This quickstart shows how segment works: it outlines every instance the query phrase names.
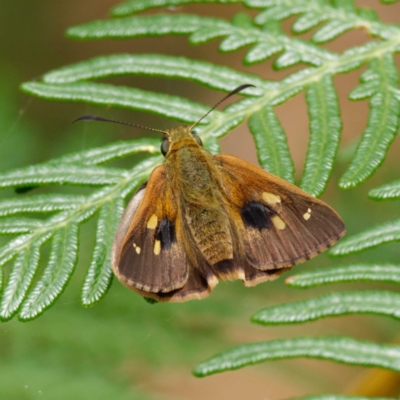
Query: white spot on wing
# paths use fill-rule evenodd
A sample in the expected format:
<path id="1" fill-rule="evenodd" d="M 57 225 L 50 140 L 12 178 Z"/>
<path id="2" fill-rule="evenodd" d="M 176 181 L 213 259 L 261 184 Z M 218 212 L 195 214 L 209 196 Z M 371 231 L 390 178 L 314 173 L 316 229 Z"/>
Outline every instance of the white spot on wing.
<path id="1" fill-rule="evenodd" d="M 309 207 L 307 211 L 307 212 L 303 214 L 303 218 L 307 221 L 311 216 L 311 211 L 312 211 Z"/>
<path id="2" fill-rule="evenodd" d="M 140 254 L 141 250 L 141 248 L 134 243 L 133 242 L 133 246 L 137 254 Z"/>

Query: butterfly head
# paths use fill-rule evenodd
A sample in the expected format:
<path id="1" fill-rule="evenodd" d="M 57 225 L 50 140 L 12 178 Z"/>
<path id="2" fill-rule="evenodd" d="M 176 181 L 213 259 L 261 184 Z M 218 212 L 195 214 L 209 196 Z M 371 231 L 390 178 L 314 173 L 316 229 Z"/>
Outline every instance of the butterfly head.
<path id="1" fill-rule="evenodd" d="M 161 145 L 161 150 L 162 154 L 166 157 L 171 151 L 175 151 L 182 147 L 197 147 L 202 146 L 202 141 L 200 137 L 188 126 L 179 126 L 179 127 L 167 130 L 166 130 L 164 138 Z"/>

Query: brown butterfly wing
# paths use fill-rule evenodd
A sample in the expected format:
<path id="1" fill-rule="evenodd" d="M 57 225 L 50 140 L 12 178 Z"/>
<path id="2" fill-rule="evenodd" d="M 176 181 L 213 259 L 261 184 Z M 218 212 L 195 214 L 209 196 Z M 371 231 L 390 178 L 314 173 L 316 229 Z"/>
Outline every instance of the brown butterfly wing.
<path id="1" fill-rule="evenodd" d="M 308 260 L 332 245 L 345 233 L 345 227 L 343 222 L 335 211 L 325 203 L 311 196 L 295 186 L 241 159 L 227 155 L 219 155 L 214 158 L 219 165 L 220 183 L 223 192 L 232 208 L 231 213 L 235 215 L 236 227 L 240 241 L 237 245 L 245 254 L 245 284 L 251 286 L 265 280 L 274 279 L 287 269 L 298 263 Z"/>
<path id="2" fill-rule="evenodd" d="M 114 273 L 123 284 L 142 295 L 160 301 L 184 301 L 194 298 L 201 298 L 207 296 L 211 290 L 206 279 L 188 263 L 184 246 L 183 231 L 180 220 L 177 216 L 177 208 L 165 177 L 165 169 L 162 165 L 153 171 L 147 184 L 139 190 L 131 199 L 122 217 L 115 236 L 112 254 L 112 265 Z"/>

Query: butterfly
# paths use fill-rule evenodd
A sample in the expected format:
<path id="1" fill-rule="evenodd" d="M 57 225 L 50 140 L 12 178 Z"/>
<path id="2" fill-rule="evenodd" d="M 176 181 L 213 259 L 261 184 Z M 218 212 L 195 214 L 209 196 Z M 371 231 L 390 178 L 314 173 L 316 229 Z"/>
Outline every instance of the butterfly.
<path id="1" fill-rule="evenodd" d="M 164 137 L 160 149 L 165 158 L 164 163 L 153 170 L 149 179 L 133 196 L 128 204 L 117 229 L 112 250 L 112 268 L 114 273 L 123 284 L 146 298 L 162 302 L 181 302 L 207 297 L 220 279 L 227 280 L 241 279 L 246 286 L 253 286 L 262 282 L 275 279 L 295 265 L 310 259 L 328 248 L 345 234 L 345 226 L 340 217 L 331 207 L 284 180 L 242 159 L 229 155 L 213 155 L 203 149 L 201 139 L 192 130 L 197 124 L 224 100 L 253 85 L 242 85 L 232 91 L 219 102 L 195 124 L 162 131 Z M 85 116 L 80 118 L 117 122 L 99 117 Z"/>

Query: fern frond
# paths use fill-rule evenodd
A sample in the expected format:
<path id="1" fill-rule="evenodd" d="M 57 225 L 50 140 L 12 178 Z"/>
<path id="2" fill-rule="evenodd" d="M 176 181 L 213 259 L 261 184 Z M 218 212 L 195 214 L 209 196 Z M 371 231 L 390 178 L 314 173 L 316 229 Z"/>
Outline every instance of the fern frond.
<path id="1" fill-rule="evenodd" d="M 39 265 L 40 253 L 41 245 L 49 239 L 50 235 L 49 233 L 48 235 L 39 237 L 40 238 L 32 242 L 31 246 L 19 252 L 16 258 L 11 272 L 6 285 L 2 294 L 0 308 L 0 320 L 7 320 L 13 317 L 23 301 L 27 293 Z"/>
<path id="2" fill-rule="evenodd" d="M 362 85 L 349 95 L 351 99 L 365 98 L 367 96 L 371 96 L 370 105 L 371 111 L 367 127 L 357 148 L 356 153 L 350 165 L 345 173 L 340 180 L 339 185 L 343 188 L 348 188 L 353 187 L 361 183 L 371 176 L 383 162 L 389 147 L 396 136 L 399 122 L 399 117 L 400 103 L 395 92 L 398 82 L 398 72 L 391 54 L 387 54 L 382 57 L 372 60 L 369 68 L 361 77 Z"/>
<path id="3" fill-rule="evenodd" d="M 271 325 L 312 321 L 325 317 L 347 315 L 345 314 L 361 313 L 374 314 L 392 317 L 396 319 L 400 319 L 400 295 L 389 291 L 374 290 L 376 291 L 350 291 L 333 293 L 300 301 L 292 302 L 274 306 L 270 306 L 263 309 L 254 314 L 251 319 L 253 322 L 265 325 Z"/>
<path id="4" fill-rule="evenodd" d="M 370 198 L 374 200 L 386 200 L 391 199 L 393 200 L 400 199 L 400 180 L 396 180 L 396 181 L 391 182 L 371 190 L 368 194 L 369 198 Z"/>
<path id="5" fill-rule="evenodd" d="M 356 264 L 342 265 L 315 271 L 302 273 L 291 276 L 285 280 L 285 283 L 292 287 L 307 288 L 319 285 L 334 283 L 354 282 L 365 281 L 379 282 L 400 283 L 400 265 L 382 263 L 362 264 Z"/>
<path id="6" fill-rule="evenodd" d="M 220 37 L 226 37 L 224 46 L 220 47 L 220 51 L 232 51 L 249 44 L 262 45 L 271 48 L 279 45 L 290 54 L 295 54 L 299 61 L 319 66 L 327 62 L 333 62 L 336 58 L 335 54 L 327 50 L 321 49 L 302 40 L 289 38 L 285 35 L 278 35 L 275 30 L 270 33 L 266 29 L 262 31 L 255 26 L 251 28 L 235 24 L 235 19 L 231 22 L 222 19 L 198 16 L 189 14 L 172 15 L 166 14 L 132 17 L 114 20 L 98 21 L 70 28 L 67 32 L 68 36 L 75 39 L 98 39 L 113 38 L 117 39 L 147 36 L 182 35 L 190 35 L 190 43 L 195 44 L 201 44 Z M 258 57 L 258 61 L 264 60 L 273 55 L 268 50 L 264 58 Z M 277 61 L 279 67 L 294 65 L 286 62 L 282 65 Z M 251 62 L 248 57 L 247 62 Z"/>
<path id="7" fill-rule="evenodd" d="M 359 341 L 345 337 L 329 337 L 325 338 L 313 337 L 301 337 L 292 339 L 279 339 L 263 342 L 249 344 L 238 346 L 217 355 L 197 365 L 193 372 L 195 376 L 202 377 L 229 370 L 233 370 L 265 361 L 286 358 L 291 358 L 302 357 L 324 359 L 340 362 L 352 365 L 373 366 L 377 366 L 396 371 L 400 371 L 400 347 L 371 343 L 373 342 Z"/>
<path id="8" fill-rule="evenodd" d="M 269 58 L 273 53 L 269 49 L 284 50 L 275 63 L 276 67 L 281 68 L 305 61 L 315 66 L 291 75 L 276 85 L 247 74 L 238 74 L 226 68 L 178 58 L 149 55 L 137 56 L 118 55 L 90 60 L 46 75 L 43 83 L 24 84 L 23 88 L 28 92 L 45 98 L 81 101 L 147 110 L 185 122 L 196 120 L 195 109 L 200 110 L 200 105 L 178 98 L 165 108 L 166 95 L 138 92 L 134 89 L 109 87 L 101 84 L 77 83 L 74 87 L 74 79 L 102 78 L 110 75 L 141 74 L 190 79 L 217 89 L 229 90 L 225 85 L 230 78 L 236 84 L 243 79 L 256 84 L 257 88 L 247 94 L 260 97 L 242 109 L 238 119 L 254 115 L 252 127 L 260 126 L 260 115 L 272 115 L 270 107 L 279 104 L 302 90 L 307 89 L 312 133 L 302 186 L 313 195 L 320 195 L 324 190 L 332 169 L 340 132 L 339 107 L 334 88 L 330 82 L 333 74 L 348 71 L 370 61 L 370 68 L 380 81 L 374 85 L 364 85 L 365 89 L 353 91 L 352 99 L 359 98 L 362 92 L 371 96 L 371 115 L 370 122 L 350 167 L 340 182 L 341 187 L 348 188 L 359 184 L 372 175 L 382 162 L 389 146 L 395 135 L 398 119 L 397 115 L 398 105 L 397 74 L 391 54 L 399 49 L 400 34 L 395 35 L 395 28 L 379 22 L 381 28 L 386 27 L 385 41 L 368 43 L 362 46 L 350 49 L 339 55 L 320 49 L 312 44 L 287 37 L 268 19 L 264 30 L 259 30 L 246 16 L 238 15 L 230 22 L 225 20 L 191 15 L 164 15 L 160 14 L 91 23 L 69 29 L 70 36 L 78 38 L 135 37 L 142 35 L 191 34 L 192 43 L 203 43 L 216 37 L 225 36 L 221 50 L 234 50 L 246 44 L 254 44 L 245 60 L 263 60 L 261 50 L 265 49 Z M 377 19 L 364 10 L 356 13 L 347 8 L 345 4 L 316 6 L 320 13 L 326 15 L 326 6 L 334 16 L 338 12 L 364 22 Z M 266 161 L 271 159 L 267 152 L 258 152 L 262 165 L 291 179 L 290 160 L 285 156 L 279 168 Z M 219 122 L 207 125 L 221 136 L 228 131 L 228 126 L 233 127 L 231 116 L 222 117 L 216 113 Z M 207 146 L 214 151 L 219 150 L 216 142 L 209 136 Z M 282 129 L 275 129 L 274 135 L 277 141 L 281 141 Z M 297 6 L 308 7 L 310 2 L 298 1 Z M 63 83 L 58 91 L 50 82 Z M 327 110 L 330 114 L 320 114 L 320 108 Z M 166 63 L 171 68 L 160 68 L 161 63 Z M 189 110 L 182 107 L 182 102 L 188 105 Z M 207 136 L 207 127 L 202 133 Z M 93 91 L 94 95 L 88 95 L 88 91 Z M 210 116 L 209 121 L 217 119 Z M 273 5 L 267 2 L 266 7 Z M 320 148 L 325 143 L 325 149 Z"/>
<path id="9" fill-rule="evenodd" d="M 151 154 L 160 154 L 160 142 L 158 139 L 144 138 L 140 138 L 130 141 L 118 141 L 98 148 L 94 148 L 75 153 L 65 155 L 55 160 L 50 160 L 49 163 L 61 164 L 65 163 L 72 164 L 95 165 L 100 164 L 124 157 L 143 152 Z"/>
<path id="10" fill-rule="evenodd" d="M 12 217 L 8 218 L 4 218 L 0 219 L 0 235 L 7 235 L 28 233 L 35 229 L 39 229 L 42 225 L 42 221 L 37 219 L 22 217 Z"/>
<path id="11" fill-rule="evenodd" d="M 316 196 L 320 195 L 324 192 L 332 171 L 335 158 L 338 149 L 341 129 L 341 123 L 339 107 L 336 91 L 333 85 L 332 76 L 326 75 L 320 81 L 310 84 L 306 93 L 310 123 L 310 139 L 304 171 L 300 185 L 302 189 Z"/>
<path id="12" fill-rule="evenodd" d="M 249 88 L 244 92 L 253 95 L 260 95 L 265 84 L 264 80 L 255 75 L 236 71 L 233 69 L 205 62 L 192 60 L 182 57 L 173 57 L 153 54 L 135 55 L 124 54 L 118 55 L 98 57 L 56 70 L 48 73 L 43 76 L 43 82 L 49 83 L 62 84 L 70 83 L 90 79 L 99 79 L 114 76 L 119 76 L 129 74 L 141 74 L 149 76 L 158 76 L 188 79 L 208 86 L 215 89 L 219 89 L 228 92 L 233 88 L 241 85 L 245 82 L 254 85 L 256 88 Z"/>
<path id="13" fill-rule="evenodd" d="M 358 252 L 378 246 L 382 244 L 400 241 L 400 220 L 394 220 L 389 222 L 379 225 L 349 237 L 346 237 L 330 250 L 330 254 L 333 256 L 342 256 Z"/>
<path id="14" fill-rule="evenodd" d="M 286 136 L 280 123 L 272 107 L 267 107 L 253 114 L 249 121 L 249 129 L 252 134 L 258 151 L 259 161 L 261 166 L 270 172 L 290 182 L 294 182 L 294 166 L 288 148 Z"/>
<path id="15" fill-rule="evenodd" d="M 83 284 L 82 293 L 82 304 L 86 306 L 90 306 L 101 299 L 106 292 L 111 282 L 112 273 L 111 268 L 111 248 L 110 244 L 113 241 L 117 225 L 122 215 L 124 207 L 124 203 L 122 199 L 114 199 L 102 205 L 100 209 L 97 223 L 96 236 L 96 240 L 91 262 Z"/>
<path id="16" fill-rule="evenodd" d="M 69 224 L 62 227 L 55 232 L 52 238 L 49 260 L 42 276 L 33 288 L 25 300 L 19 315 L 21 320 L 27 320 L 32 319 L 39 315 L 57 299 L 65 287 L 73 272 L 77 260 L 78 242 L 79 220 L 76 219 L 69 222 Z M 7 299 L 6 294 L 2 299 Z"/>
<path id="17" fill-rule="evenodd" d="M 259 13 L 255 18 L 255 22 L 261 25 L 271 20 L 281 20 L 296 15 L 300 15 L 293 25 L 293 32 L 298 33 L 303 33 L 325 22 L 327 22 L 317 29 L 313 36 L 313 41 L 317 43 L 323 43 L 334 39 L 348 30 L 361 28 L 367 31 L 370 35 L 379 37 L 386 40 L 400 35 L 400 30 L 398 26 L 382 23 L 374 11 L 364 8 L 356 8 L 352 0 L 328 2 L 323 0 L 319 1 L 295 0 L 245 0 L 244 2 L 247 6 L 255 8 L 265 8 L 265 10 Z"/>
<path id="18" fill-rule="evenodd" d="M 29 320 L 35 318 L 54 303 L 64 289 L 74 270 L 78 247 L 78 232 L 80 224 L 98 212 L 96 243 L 93 251 L 92 260 L 85 279 L 82 294 L 82 303 L 88 306 L 99 300 L 106 293 L 111 281 L 110 256 L 110 243 L 113 238 L 117 222 L 122 214 L 124 198 L 146 179 L 147 175 L 160 161 L 159 157 L 150 158 L 140 163 L 130 171 L 95 166 L 100 163 L 145 150 L 155 153 L 154 140 L 123 142 L 65 156 L 47 163 L 0 174 L 0 179 L 3 187 L 23 185 L 66 184 L 102 186 L 86 196 L 51 194 L 28 196 L 14 200 L 6 199 L 0 202 L 0 215 L 14 215 L 22 213 L 42 213 L 57 212 L 47 219 L 38 220 L 24 217 L 9 217 L 0 219 L 0 234 L 21 234 L 0 249 L 0 266 L 13 260 L 12 269 L 1 298 L 0 319 L 8 320 L 18 313 L 21 320 Z M 31 288 L 42 253 L 42 246 L 51 239 L 50 256 L 44 271 L 35 286 Z M 80 179 L 77 171 L 83 171 Z"/>
<path id="19" fill-rule="evenodd" d="M 35 82 L 31 82 L 21 85 L 22 90 L 29 93 L 45 99 L 68 101 L 75 102 L 79 101 L 92 104 L 109 106 L 111 104 L 114 106 L 151 112 L 183 122 L 191 122 L 197 120 L 209 110 L 203 105 L 185 100 L 175 96 L 151 93 L 147 91 L 125 87 L 120 87 L 104 84 L 85 82 L 62 84 L 64 85 L 46 84 Z"/>
<path id="20" fill-rule="evenodd" d="M 84 202 L 85 196 L 66 194 L 44 194 L 42 195 L 34 195 L 27 197 L 15 198 L 3 200 L 0 203 L 0 216 L 15 215 L 13 214 L 36 212 L 41 213 L 58 211 L 69 210 Z M 4 223 L 5 219 L 0 219 L 0 224 Z"/>

